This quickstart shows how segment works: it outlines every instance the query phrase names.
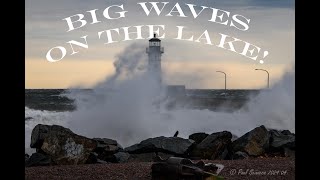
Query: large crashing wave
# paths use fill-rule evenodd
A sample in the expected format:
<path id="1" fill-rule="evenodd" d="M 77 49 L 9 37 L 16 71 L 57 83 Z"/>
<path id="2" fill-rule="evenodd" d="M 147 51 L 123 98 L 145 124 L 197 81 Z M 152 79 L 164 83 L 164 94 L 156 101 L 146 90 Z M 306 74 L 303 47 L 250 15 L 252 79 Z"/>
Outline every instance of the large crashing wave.
<path id="1" fill-rule="evenodd" d="M 295 131 L 295 74 L 293 69 L 287 72 L 280 81 L 273 85 L 270 90 L 261 91 L 259 95 L 251 98 L 245 109 L 230 113 L 224 112 L 215 112 L 208 110 L 182 109 L 167 110 L 163 99 L 165 92 L 156 83 L 145 71 L 146 65 L 146 56 L 144 56 L 144 47 L 135 44 L 125 49 L 123 53 L 118 56 L 115 63 L 116 73 L 89 91 L 70 90 L 66 95 L 70 98 L 75 100 L 77 110 L 70 112 L 64 112 L 42 111 L 25 108 L 25 117 L 32 117 L 25 121 L 26 149 L 26 153 L 31 153 L 30 145 L 31 131 L 37 124 L 60 125 L 70 128 L 75 133 L 89 137 L 102 137 L 111 138 L 116 140 L 125 147 L 132 144 L 137 143 L 147 138 L 159 136 L 172 136 L 179 129 L 179 137 L 187 137 L 191 134 L 197 132 L 202 132 L 211 133 L 226 130 L 231 132 L 237 136 L 240 136 L 252 129 L 258 126 L 263 125 L 270 128 L 281 129 L 287 129 L 293 132 Z"/>
<path id="2" fill-rule="evenodd" d="M 219 131 L 227 130 L 238 136 L 240 136 L 257 126 L 264 125 L 271 128 L 282 129 L 288 129 L 294 132 L 295 128 L 294 124 L 295 120 L 295 91 L 294 80 L 295 76 L 293 71 L 288 72 L 283 78 L 269 90 L 264 91 L 252 99 L 248 105 L 246 110 L 240 110 L 232 113 L 220 112 L 215 112 L 207 110 L 178 109 L 174 110 L 167 110 L 161 102 L 164 92 L 159 87 L 145 71 L 146 58 L 143 46 L 135 44 L 126 48 L 122 54 L 118 55 L 115 63 L 116 73 L 102 83 L 94 87 L 91 97 L 85 101 L 81 101 L 82 98 L 76 98 L 78 110 L 71 113 L 69 124 L 70 128 L 77 133 L 90 137 L 106 137 L 115 139 L 125 146 L 133 144 L 147 138 L 158 136 L 172 136 L 178 129 L 181 137 L 186 137 L 195 132 L 204 132 L 211 133 Z M 74 97 L 71 90 L 70 97 Z M 115 90 L 111 94 L 110 90 Z"/>

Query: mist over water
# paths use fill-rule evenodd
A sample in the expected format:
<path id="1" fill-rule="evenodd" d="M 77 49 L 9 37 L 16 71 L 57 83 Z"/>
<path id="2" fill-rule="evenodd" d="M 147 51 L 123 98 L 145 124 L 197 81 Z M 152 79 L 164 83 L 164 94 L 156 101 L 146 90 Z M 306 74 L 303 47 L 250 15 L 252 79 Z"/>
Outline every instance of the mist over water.
<path id="1" fill-rule="evenodd" d="M 77 110 L 72 112 L 66 119 L 67 125 L 75 133 L 89 137 L 111 138 L 116 140 L 125 147 L 139 142 L 145 139 L 158 136 L 172 136 L 179 129 L 179 136 L 187 138 L 191 134 L 197 132 L 202 132 L 211 133 L 219 131 L 227 130 L 238 136 L 240 136 L 252 129 L 258 126 L 263 125 L 270 128 L 281 129 L 287 129 L 293 132 L 295 131 L 295 75 L 293 70 L 285 74 L 281 80 L 272 86 L 270 90 L 263 91 L 257 96 L 253 97 L 247 105 L 246 109 L 241 109 L 235 112 L 230 113 L 224 112 L 216 112 L 208 110 L 184 109 L 183 108 L 170 110 L 166 109 L 165 91 L 165 87 L 158 84 L 146 70 L 147 66 L 147 56 L 145 53 L 145 47 L 137 44 L 133 44 L 125 49 L 122 53 L 117 56 L 114 64 L 116 69 L 115 74 L 93 88 L 93 92 L 87 94 L 79 93 L 75 90 L 70 90 L 67 97 L 75 99 Z"/>

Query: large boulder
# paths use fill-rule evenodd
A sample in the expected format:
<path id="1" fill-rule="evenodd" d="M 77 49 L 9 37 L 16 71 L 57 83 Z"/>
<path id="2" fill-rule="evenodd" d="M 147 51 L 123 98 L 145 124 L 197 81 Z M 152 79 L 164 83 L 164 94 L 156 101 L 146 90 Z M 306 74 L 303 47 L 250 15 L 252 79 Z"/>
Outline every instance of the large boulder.
<path id="1" fill-rule="evenodd" d="M 192 151 L 191 154 L 192 157 L 198 157 L 202 159 L 224 159 L 227 155 L 229 146 L 231 143 L 232 134 L 231 133 L 227 131 L 222 131 L 224 132 L 220 132 L 214 133 L 208 136 L 200 143 L 195 146 Z"/>
<path id="2" fill-rule="evenodd" d="M 193 145 L 194 141 L 190 139 L 185 139 L 178 137 L 165 137 L 161 136 L 161 137 L 150 138 L 140 142 L 139 144 L 136 144 L 129 147 L 125 148 L 125 151 L 131 154 L 136 154 L 154 152 L 161 152 L 178 155 L 183 155 L 187 153 L 192 145 Z"/>
<path id="3" fill-rule="evenodd" d="M 196 133 L 189 135 L 189 139 L 191 139 L 195 141 L 195 144 L 198 144 L 202 142 L 209 134 L 202 132 L 200 133 Z"/>
<path id="4" fill-rule="evenodd" d="M 275 130 L 271 130 L 269 131 L 270 137 L 270 142 L 269 140 L 270 145 L 270 149 L 273 150 L 281 150 L 285 148 L 294 149 L 295 149 L 295 134 L 294 134 L 287 130 L 281 131 Z"/>
<path id="5" fill-rule="evenodd" d="M 271 129 L 273 130 L 269 130 L 270 139 L 269 140 L 269 148 L 267 152 L 269 155 L 278 156 L 278 155 L 282 156 L 291 157 L 295 157 L 295 134 L 294 134 L 287 130 L 282 131 Z"/>
<path id="6" fill-rule="evenodd" d="M 42 152 L 51 157 L 52 161 L 57 164 L 63 164 L 67 165 L 76 164 L 84 164 L 88 159 L 91 152 L 95 149 L 97 145 L 97 141 L 75 134 L 69 129 L 59 126 L 55 125 L 51 126 L 47 125 L 37 125 L 32 132 L 32 138 L 31 147 L 40 148 Z"/>
<path id="7" fill-rule="evenodd" d="M 47 166 L 52 164 L 51 158 L 47 155 L 46 155 L 39 153 L 34 153 L 29 157 L 31 158 L 26 159 L 25 164 L 26 167 L 37 166 Z M 24 157 L 26 158 L 26 156 Z"/>
<path id="8" fill-rule="evenodd" d="M 50 132 L 60 132 L 71 133 L 73 132 L 69 129 L 65 128 L 61 126 L 56 125 L 48 126 L 50 125 L 37 124 L 32 131 L 31 136 L 31 140 L 30 147 L 32 148 L 41 149 L 41 147 L 45 138 L 47 137 Z"/>
<path id="9" fill-rule="evenodd" d="M 266 150 L 269 146 L 269 134 L 267 129 L 262 125 L 262 126 L 256 128 L 237 139 L 232 143 L 232 148 L 234 153 L 235 152 L 240 151 L 245 152 L 250 156 L 258 156 L 264 154 Z"/>

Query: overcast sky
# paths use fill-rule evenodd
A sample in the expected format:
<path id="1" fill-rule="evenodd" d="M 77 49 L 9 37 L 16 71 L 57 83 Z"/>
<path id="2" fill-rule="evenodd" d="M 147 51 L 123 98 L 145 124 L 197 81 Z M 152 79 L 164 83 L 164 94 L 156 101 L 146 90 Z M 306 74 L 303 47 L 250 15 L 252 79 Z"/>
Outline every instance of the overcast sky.
<path id="1" fill-rule="evenodd" d="M 121 42 L 118 36 L 119 43 L 104 45 L 105 40 L 99 39 L 97 33 L 104 30 L 129 26 L 154 24 L 155 25 L 165 25 L 166 38 L 161 40 L 166 52 L 162 56 L 164 79 L 168 84 L 185 84 L 189 88 L 223 88 L 223 76 L 215 71 L 219 70 L 224 71 L 228 74 L 228 88 L 236 89 L 263 88 L 266 84 L 266 74 L 253 70 L 257 68 L 264 68 L 270 72 L 271 84 L 278 80 L 288 69 L 294 65 L 295 18 L 294 0 L 186 0 L 170 1 L 163 10 L 165 13 L 158 16 L 154 13 L 146 16 L 137 2 L 142 2 L 135 0 L 54 0 L 26 0 L 26 7 L 25 41 L 26 49 L 26 88 L 66 88 L 80 85 L 84 87 L 91 87 L 114 72 L 113 63 L 117 54 L 133 43 L 138 43 L 147 48 L 148 44 L 147 39 Z M 175 40 L 176 32 L 176 26 L 186 26 L 185 36 L 192 36 L 198 37 L 207 29 L 212 40 L 216 41 L 218 33 L 222 33 L 256 45 L 270 52 L 263 64 L 230 51 L 201 43 Z M 195 4 L 197 12 L 204 6 L 229 11 L 231 15 L 239 14 L 250 19 L 249 30 L 241 31 L 231 27 L 208 21 L 213 13 L 206 8 L 195 20 L 185 3 Z M 124 10 L 128 11 L 125 18 L 110 20 L 103 17 L 103 10 L 109 6 L 124 4 Z M 63 19 L 76 14 L 84 14 L 88 24 L 81 28 L 68 32 L 68 25 Z M 64 46 L 67 50 L 67 55 L 59 62 L 51 63 L 46 60 L 47 51 L 56 46 Z M 66 42 L 72 40 L 80 41 L 83 35 L 88 35 L 87 39 L 89 47 L 88 49 L 79 48 L 79 53 L 72 55 L 70 47 Z M 177 17 L 175 12 L 172 17 L 166 17 L 166 15 L 178 1 L 186 17 Z M 97 9 L 96 14 L 100 23 L 90 24 L 90 15 L 87 11 Z M 109 15 L 114 16 L 118 9 L 114 9 Z"/>

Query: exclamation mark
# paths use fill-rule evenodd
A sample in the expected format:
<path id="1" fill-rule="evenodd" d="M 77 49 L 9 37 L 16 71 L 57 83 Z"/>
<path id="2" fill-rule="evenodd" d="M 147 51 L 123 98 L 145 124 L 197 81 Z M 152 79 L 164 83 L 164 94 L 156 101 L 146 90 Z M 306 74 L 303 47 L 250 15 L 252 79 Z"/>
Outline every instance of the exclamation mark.
<path id="1" fill-rule="evenodd" d="M 264 53 L 263 60 L 267 55 L 268 57 L 269 52 L 268 51 L 264 51 Z M 260 60 L 260 63 L 263 64 L 265 62 L 262 60 Z"/>

